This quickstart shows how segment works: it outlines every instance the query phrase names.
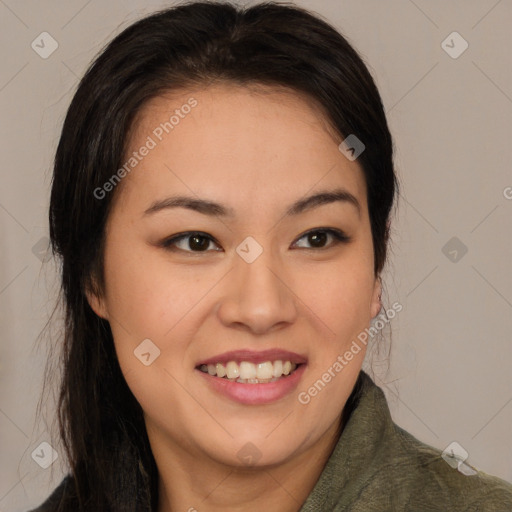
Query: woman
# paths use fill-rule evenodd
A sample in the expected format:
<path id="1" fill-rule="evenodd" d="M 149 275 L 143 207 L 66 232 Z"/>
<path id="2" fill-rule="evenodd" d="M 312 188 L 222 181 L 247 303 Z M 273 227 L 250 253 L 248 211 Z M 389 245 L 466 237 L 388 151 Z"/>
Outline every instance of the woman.
<path id="1" fill-rule="evenodd" d="M 62 284 L 66 308 L 65 364 L 59 406 L 61 432 L 72 470 L 39 511 L 218 511 L 355 511 L 512 510 L 512 485 L 474 470 L 415 439 L 392 422 L 384 395 L 361 368 L 366 351 L 365 331 L 382 310 L 380 277 L 385 263 L 391 212 L 396 191 L 391 138 L 378 91 L 364 63 L 345 39 L 325 22 L 297 7 L 267 3 L 244 9 L 223 3 L 181 4 L 130 25 L 110 43 L 84 76 L 69 108 L 56 155 L 50 209 L 52 249 L 62 260 Z"/>

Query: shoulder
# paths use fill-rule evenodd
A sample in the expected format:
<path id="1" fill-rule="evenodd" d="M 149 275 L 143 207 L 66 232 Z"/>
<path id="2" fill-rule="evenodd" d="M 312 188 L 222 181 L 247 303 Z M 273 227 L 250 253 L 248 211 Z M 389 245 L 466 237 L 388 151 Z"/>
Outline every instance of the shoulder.
<path id="1" fill-rule="evenodd" d="M 457 449 L 449 456 L 441 450 L 422 442 L 396 424 L 392 419 L 385 395 L 369 376 L 363 373 L 358 391 L 357 403 L 334 452 L 319 497 L 313 497 L 311 501 L 316 499 L 320 502 L 328 501 L 335 504 L 334 510 L 350 509 L 355 512 L 411 511 L 432 512 L 447 510 L 454 512 L 512 512 L 512 484 L 473 468 L 457 455 Z"/>
<path id="2" fill-rule="evenodd" d="M 437 449 L 418 440 L 412 435 L 393 423 L 394 434 L 387 450 L 393 466 L 388 469 L 394 487 L 400 488 L 402 495 L 407 497 L 407 505 L 413 510 L 433 510 L 441 504 L 445 510 L 472 512 L 512 512 L 512 484 L 474 468 L 455 455 L 450 456 Z"/>
<path id="3" fill-rule="evenodd" d="M 72 506 L 72 477 L 68 474 L 62 481 L 57 488 L 55 488 L 51 495 L 47 499 L 46 501 L 36 508 L 27 512 L 55 512 L 60 511 L 64 512 L 70 510 L 76 510 L 74 503 Z"/>

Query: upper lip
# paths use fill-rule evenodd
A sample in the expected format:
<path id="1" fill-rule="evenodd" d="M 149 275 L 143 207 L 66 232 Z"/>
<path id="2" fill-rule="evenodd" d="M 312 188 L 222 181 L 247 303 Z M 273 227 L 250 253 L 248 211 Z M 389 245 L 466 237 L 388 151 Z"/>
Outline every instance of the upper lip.
<path id="1" fill-rule="evenodd" d="M 226 352 L 206 359 L 199 362 L 197 366 L 220 363 L 225 364 L 231 361 L 239 363 L 242 361 L 246 361 L 255 364 L 262 363 L 268 361 L 277 361 L 275 360 L 289 361 L 296 364 L 307 363 L 307 358 L 296 353 L 276 348 L 261 351 L 245 350 L 238 350 Z"/>

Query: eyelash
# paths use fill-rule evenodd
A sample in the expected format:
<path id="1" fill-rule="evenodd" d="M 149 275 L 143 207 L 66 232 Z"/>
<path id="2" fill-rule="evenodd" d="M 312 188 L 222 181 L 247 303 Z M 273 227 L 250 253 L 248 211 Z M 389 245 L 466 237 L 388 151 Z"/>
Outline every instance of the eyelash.
<path id="1" fill-rule="evenodd" d="M 187 253 L 195 253 L 199 254 L 209 252 L 211 250 L 195 251 L 176 248 L 175 243 L 193 236 L 198 236 L 209 239 L 211 241 L 219 245 L 215 239 L 206 233 L 198 231 L 190 231 L 172 237 L 163 241 L 160 246 L 170 251 L 179 251 Z M 351 237 L 347 236 L 343 231 L 331 228 L 316 228 L 305 233 L 300 236 L 297 241 L 311 234 L 324 233 L 331 235 L 335 241 L 328 246 L 317 248 L 311 247 L 301 248 L 308 250 L 326 250 L 341 243 L 347 243 L 351 241 Z"/>

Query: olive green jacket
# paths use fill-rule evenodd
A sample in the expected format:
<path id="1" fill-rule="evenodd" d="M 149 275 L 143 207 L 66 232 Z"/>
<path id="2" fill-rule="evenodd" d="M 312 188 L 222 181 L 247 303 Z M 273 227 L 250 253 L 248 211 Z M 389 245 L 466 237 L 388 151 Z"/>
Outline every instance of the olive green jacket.
<path id="1" fill-rule="evenodd" d="M 479 471 L 464 463 L 454 450 L 455 456 L 446 455 L 442 458 L 442 451 L 424 444 L 396 425 L 392 420 L 384 393 L 365 373 L 361 371 L 362 385 L 359 401 L 346 425 L 338 442 L 314 488 L 299 512 L 435 512 L 445 511 L 456 512 L 512 512 L 512 484 Z"/>
<path id="2" fill-rule="evenodd" d="M 512 512 L 512 485 L 500 479 L 476 470 L 455 457 L 442 456 L 442 452 L 421 442 L 393 423 L 384 394 L 365 372 L 361 372 L 351 397 L 354 405 L 339 440 L 314 488 L 301 508 L 301 512 Z M 64 506 L 63 510 L 75 511 L 71 490 L 73 486 L 68 475 L 47 501 L 33 512 L 54 512 L 61 500 L 69 505 Z M 135 500 L 127 498 L 127 502 L 118 506 L 116 510 L 129 511 L 150 510 L 135 504 Z"/>

